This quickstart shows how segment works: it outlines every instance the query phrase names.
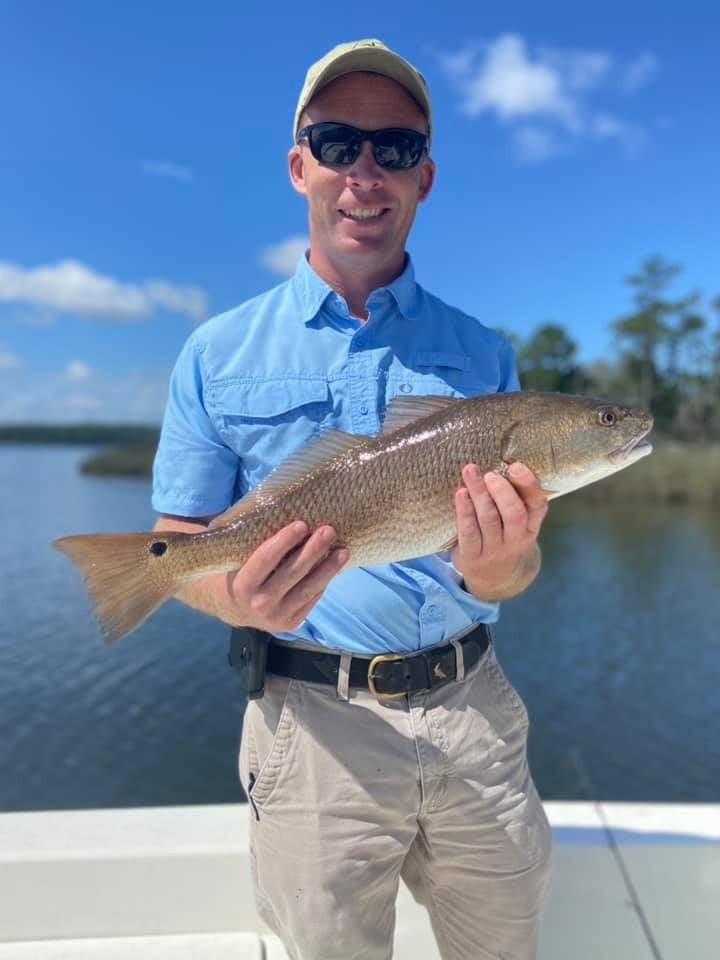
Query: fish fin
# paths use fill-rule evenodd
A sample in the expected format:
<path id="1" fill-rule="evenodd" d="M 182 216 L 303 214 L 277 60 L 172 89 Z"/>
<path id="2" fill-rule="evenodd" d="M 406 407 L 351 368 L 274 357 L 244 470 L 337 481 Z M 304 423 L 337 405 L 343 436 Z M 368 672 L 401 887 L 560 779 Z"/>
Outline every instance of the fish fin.
<path id="1" fill-rule="evenodd" d="M 441 552 L 452 549 L 458 544 L 458 538 L 456 533 L 451 539 L 439 547 L 438 547 L 436 552 Z"/>
<path id="2" fill-rule="evenodd" d="M 227 510 L 213 519 L 208 528 L 213 529 L 236 521 L 251 510 L 263 505 L 267 499 L 278 494 L 320 465 L 333 458 L 364 445 L 373 438 L 366 435 L 355 435 L 337 430 L 328 430 L 292 454 L 269 474 L 256 488 Z"/>
<path id="3" fill-rule="evenodd" d="M 212 530 L 238 520 L 245 514 L 251 511 L 260 505 L 261 499 L 259 495 L 259 487 L 249 493 L 226 510 L 213 518 L 208 525 L 208 530 Z"/>
<path id="4" fill-rule="evenodd" d="M 181 583 L 166 562 L 163 566 L 163 556 L 152 556 L 150 545 L 158 541 L 164 543 L 187 535 L 175 533 L 170 537 L 167 532 L 148 533 L 75 535 L 54 540 L 52 545 L 65 554 L 74 562 L 84 580 L 106 644 L 111 644 L 131 632 L 179 589 Z"/>
<path id="5" fill-rule="evenodd" d="M 394 397 L 387 406 L 381 434 L 387 434 L 395 431 L 415 421 L 446 409 L 463 398 L 432 395 L 411 397 L 401 396 Z"/>

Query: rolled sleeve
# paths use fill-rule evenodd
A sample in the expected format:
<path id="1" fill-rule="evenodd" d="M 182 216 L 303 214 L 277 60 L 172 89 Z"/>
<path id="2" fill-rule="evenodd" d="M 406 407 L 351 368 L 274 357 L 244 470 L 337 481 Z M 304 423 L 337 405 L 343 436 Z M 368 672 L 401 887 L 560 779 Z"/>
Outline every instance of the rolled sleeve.
<path id="1" fill-rule="evenodd" d="M 205 406 L 202 361 L 202 347 L 192 336 L 186 343 L 177 361 L 171 377 L 169 395 L 153 470 L 153 487 L 152 506 L 156 512 L 191 517 L 209 516 L 223 511 L 233 502 L 239 463 L 237 455 L 224 444 L 218 434 Z"/>

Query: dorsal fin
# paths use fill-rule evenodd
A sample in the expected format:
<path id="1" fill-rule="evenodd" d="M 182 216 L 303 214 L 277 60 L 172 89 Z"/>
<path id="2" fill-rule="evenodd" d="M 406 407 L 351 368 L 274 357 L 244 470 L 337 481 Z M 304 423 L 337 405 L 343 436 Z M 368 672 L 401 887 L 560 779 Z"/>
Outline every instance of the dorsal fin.
<path id="1" fill-rule="evenodd" d="M 391 400 L 387 407 L 381 433 L 385 434 L 393 432 L 419 419 L 441 411 L 459 400 L 461 398 L 434 395 L 413 397 L 397 396 Z"/>
<path id="2" fill-rule="evenodd" d="M 209 529 L 226 525 L 238 519 L 244 514 L 256 508 L 266 498 L 276 494 L 320 465 L 335 456 L 347 452 L 365 444 L 374 438 L 364 435 L 355 435 L 337 430 L 328 430 L 317 438 L 310 441 L 275 468 L 257 487 L 227 510 L 213 519 L 209 525 Z"/>

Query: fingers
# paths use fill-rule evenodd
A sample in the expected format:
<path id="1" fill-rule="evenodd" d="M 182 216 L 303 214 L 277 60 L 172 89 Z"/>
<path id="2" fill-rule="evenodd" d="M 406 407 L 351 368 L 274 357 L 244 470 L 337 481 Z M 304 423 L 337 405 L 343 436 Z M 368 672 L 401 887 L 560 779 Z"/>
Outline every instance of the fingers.
<path id="1" fill-rule="evenodd" d="M 509 480 L 494 472 L 483 475 L 476 465 L 470 464 L 463 469 L 462 477 L 466 486 L 456 494 L 456 509 L 458 524 L 458 543 L 481 545 L 484 551 L 493 551 L 505 543 L 515 544 L 530 536 L 536 538 L 548 509 L 547 497 L 534 474 L 523 463 L 515 462 L 509 469 Z M 470 503 L 476 517 L 470 516 Z"/>
<path id="2" fill-rule="evenodd" d="M 263 589 L 273 593 L 285 594 L 314 568 L 327 554 L 336 538 L 335 530 L 330 525 L 323 525 L 314 531 L 306 541 L 288 553 L 272 572 L 262 585 Z"/>
<path id="3" fill-rule="evenodd" d="M 244 585 L 251 592 L 262 585 L 290 551 L 301 543 L 307 535 L 308 529 L 304 522 L 298 521 L 288 525 L 263 543 L 252 553 L 242 568 L 241 574 Z"/>
<path id="4" fill-rule="evenodd" d="M 518 461 L 511 465 L 508 472 L 510 480 L 521 498 L 527 511 L 527 520 L 526 527 L 528 532 L 536 537 L 549 508 L 548 496 L 531 470 L 524 464 Z"/>
<path id="5" fill-rule="evenodd" d="M 327 525 L 320 526 L 307 540 L 307 525 L 299 522 L 287 526 L 258 547 L 234 578 L 231 591 L 237 602 L 248 610 L 255 626 L 275 630 L 290 630 L 304 620 L 331 580 L 350 558 L 347 548 L 331 549 L 336 537 L 334 529 Z"/>
<path id="6" fill-rule="evenodd" d="M 307 617 L 321 596 L 323 591 L 312 596 L 302 607 L 301 607 L 288 616 L 286 620 L 285 629 L 290 630 L 296 629 Z"/>
<path id="7" fill-rule="evenodd" d="M 458 538 L 458 544 L 461 550 L 470 551 L 474 554 L 480 554 L 483 544 L 482 533 L 478 524 L 474 503 L 468 490 L 464 486 L 456 492 L 455 498 L 456 518 Z"/>
<path id="8" fill-rule="evenodd" d="M 477 465 L 471 464 L 464 467 L 462 475 L 475 512 L 476 522 L 480 532 L 483 551 L 494 551 L 503 543 L 503 521 L 494 499 L 494 475 L 488 474 L 484 477 Z M 462 543 L 459 531 L 458 542 Z"/>
<path id="9" fill-rule="evenodd" d="M 305 607 L 308 602 L 313 605 L 322 594 L 330 581 L 343 567 L 349 558 L 349 551 L 344 548 L 333 551 L 315 568 L 298 582 L 296 586 L 284 595 L 281 606 L 282 610 L 291 612 Z"/>

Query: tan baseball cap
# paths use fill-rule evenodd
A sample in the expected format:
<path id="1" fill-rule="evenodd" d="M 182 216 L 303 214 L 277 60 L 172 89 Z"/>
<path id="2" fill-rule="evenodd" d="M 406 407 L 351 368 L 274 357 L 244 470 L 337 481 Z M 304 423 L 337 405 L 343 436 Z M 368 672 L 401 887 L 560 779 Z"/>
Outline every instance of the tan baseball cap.
<path id="1" fill-rule="evenodd" d="M 301 114 L 316 93 L 331 81 L 344 74 L 360 71 L 378 73 L 400 83 L 415 100 L 426 115 L 429 133 L 431 133 L 431 104 L 426 80 L 416 68 L 377 39 L 366 39 L 353 42 L 339 44 L 309 68 L 297 106 L 293 129 L 293 142 L 297 136 Z"/>

